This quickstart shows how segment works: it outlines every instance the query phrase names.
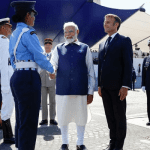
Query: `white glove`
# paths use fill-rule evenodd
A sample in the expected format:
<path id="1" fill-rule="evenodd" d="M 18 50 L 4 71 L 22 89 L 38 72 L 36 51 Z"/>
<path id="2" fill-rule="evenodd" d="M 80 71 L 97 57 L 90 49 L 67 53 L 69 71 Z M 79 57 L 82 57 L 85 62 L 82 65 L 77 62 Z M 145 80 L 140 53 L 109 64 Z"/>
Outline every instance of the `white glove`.
<path id="1" fill-rule="evenodd" d="M 141 86 L 143 87 L 141 88 L 144 93 L 145 91 L 145 86 Z"/>

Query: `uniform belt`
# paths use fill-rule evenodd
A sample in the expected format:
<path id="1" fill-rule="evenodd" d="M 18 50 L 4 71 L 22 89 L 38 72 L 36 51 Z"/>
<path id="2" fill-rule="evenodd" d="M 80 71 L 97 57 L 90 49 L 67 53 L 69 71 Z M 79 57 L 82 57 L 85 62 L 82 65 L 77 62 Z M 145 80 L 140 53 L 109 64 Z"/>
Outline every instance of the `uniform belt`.
<path id="1" fill-rule="evenodd" d="M 37 68 L 16 68 L 16 70 L 36 70 L 37 72 Z"/>
<path id="2" fill-rule="evenodd" d="M 37 70 L 38 66 L 35 62 L 16 62 L 16 70 Z"/>
<path id="3" fill-rule="evenodd" d="M 27 68 L 38 68 L 38 65 L 34 62 L 16 62 L 16 69 Z"/>

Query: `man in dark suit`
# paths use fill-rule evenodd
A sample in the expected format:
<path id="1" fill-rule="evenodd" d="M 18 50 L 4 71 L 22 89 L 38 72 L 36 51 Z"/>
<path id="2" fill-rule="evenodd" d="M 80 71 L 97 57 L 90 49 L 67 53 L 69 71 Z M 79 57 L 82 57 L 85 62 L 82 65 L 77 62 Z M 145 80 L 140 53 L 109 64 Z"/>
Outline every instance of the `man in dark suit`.
<path id="1" fill-rule="evenodd" d="M 108 33 L 109 37 L 107 40 L 99 45 L 99 53 L 98 76 L 98 92 L 101 97 L 102 97 L 107 121 L 109 129 L 110 129 L 110 139 L 109 146 L 105 149 L 108 150 L 123 150 L 124 141 L 126 136 L 126 98 L 128 90 L 129 89 L 131 89 L 132 73 L 133 54 L 131 41 L 129 37 L 125 37 L 117 33 L 121 23 L 121 19 L 117 16 L 112 14 L 109 14 L 105 16 L 104 25 L 105 32 Z"/>
<path id="2" fill-rule="evenodd" d="M 144 58 L 142 68 L 142 89 L 144 93 L 146 89 L 147 101 L 147 107 L 148 121 L 146 124 L 148 126 L 150 126 L 150 55 L 149 56 Z M 148 40 L 149 52 L 150 53 L 150 40 Z"/>

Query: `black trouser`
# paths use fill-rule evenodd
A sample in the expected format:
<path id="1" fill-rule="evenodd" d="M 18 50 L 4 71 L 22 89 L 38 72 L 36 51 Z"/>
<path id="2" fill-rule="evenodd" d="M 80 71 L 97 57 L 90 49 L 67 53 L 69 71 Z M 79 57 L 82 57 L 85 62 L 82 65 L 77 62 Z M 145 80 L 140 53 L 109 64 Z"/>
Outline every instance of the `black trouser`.
<path id="1" fill-rule="evenodd" d="M 20 149 L 18 150 L 34 150 L 36 141 L 37 129 L 39 113 L 40 106 L 41 100 L 41 80 L 39 75 L 37 71 L 27 70 L 21 70 L 19 71 L 15 71 L 10 81 L 12 93 L 14 97 L 15 104 L 16 118 L 15 135 L 16 147 Z"/>
<path id="2" fill-rule="evenodd" d="M 2 98 L 1 87 L 1 83 L 0 85 L 0 111 L 1 109 Z"/>
<path id="3" fill-rule="evenodd" d="M 135 87 L 135 80 L 132 80 L 132 88 L 134 91 Z"/>
<path id="4" fill-rule="evenodd" d="M 147 91 L 146 89 L 147 99 L 147 112 L 149 121 L 150 123 L 150 91 Z"/>
<path id="5" fill-rule="evenodd" d="M 119 149 L 123 148 L 124 142 L 126 135 L 126 100 L 125 98 L 122 102 L 120 99 L 120 96 L 118 96 L 119 92 L 119 90 L 108 90 L 104 88 L 102 88 L 102 96 L 105 112 L 108 125 L 108 126 L 110 130 L 110 143 L 115 146 L 114 147 Z"/>

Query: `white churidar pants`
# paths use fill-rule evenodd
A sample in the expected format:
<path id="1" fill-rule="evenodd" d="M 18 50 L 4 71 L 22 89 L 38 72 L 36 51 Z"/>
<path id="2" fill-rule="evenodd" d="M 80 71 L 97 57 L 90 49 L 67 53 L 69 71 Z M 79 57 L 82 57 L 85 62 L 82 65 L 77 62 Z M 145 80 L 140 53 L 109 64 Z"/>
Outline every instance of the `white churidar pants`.
<path id="1" fill-rule="evenodd" d="M 77 126 L 77 144 L 75 145 L 83 145 L 84 142 L 84 138 L 85 126 Z M 68 133 L 68 126 L 61 126 L 61 130 L 62 140 L 62 144 L 69 144 Z"/>

